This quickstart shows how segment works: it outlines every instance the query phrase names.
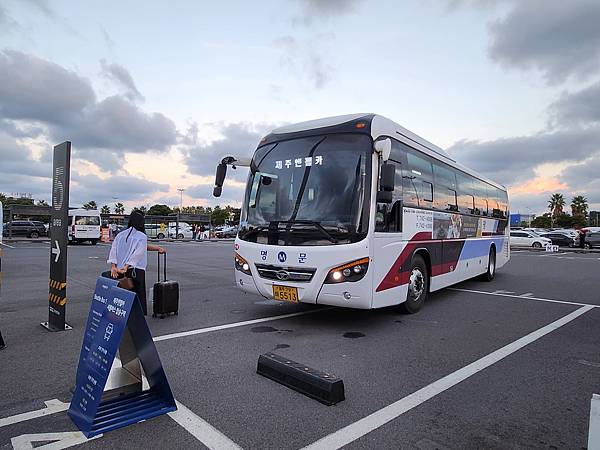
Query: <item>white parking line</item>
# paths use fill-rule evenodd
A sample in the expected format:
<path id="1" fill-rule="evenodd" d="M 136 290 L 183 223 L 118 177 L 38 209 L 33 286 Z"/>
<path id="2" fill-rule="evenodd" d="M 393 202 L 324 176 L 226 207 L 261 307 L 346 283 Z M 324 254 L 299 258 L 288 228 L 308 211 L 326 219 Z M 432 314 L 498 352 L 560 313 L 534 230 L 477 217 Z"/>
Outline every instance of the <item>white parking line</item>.
<path id="1" fill-rule="evenodd" d="M 333 308 L 322 308 L 318 309 L 293 313 L 250 320 L 226 324 L 215 326 L 180 332 L 159 336 L 153 338 L 155 342 L 194 335 L 208 333 L 210 332 L 250 325 L 260 323 L 277 320 L 294 317 L 320 312 L 332 309 Z"/>
<path id="2" fill-rule="evenodd" d="M 2 245 L 12 249 L 16 248 L 15 247 L 5 243 L 0 243 L 0 245 Z"/>
<path id="3" fill-rule="evenodd" d="M 304 448 L 313 450 L 320 449 L 325 450 L 338 449 L 354 441 L 418 406 L 481 371 L 570 322 L 593 308 L 589 305 L 580 308 L 561 318 L 507 345 L 446 376 L 419 390 L 323 438 Z"/>
<path id="4" fill-rule="evenodd" d="M 589 306 L 593 308 L 599 308 L 600 305 L 596 305 L 587 303 L 576 302 L 560 300 L 549 299 L 545 298 L 534 297 L 528 293 L 520 295 L 511 294 L 499 292 L 489 292 L 469 289 L 455 288 L 446 288 L 449 290 L 461 292 L 465 292 L 481 294 L 486 295 L 506 297 L 522 299 L 540 301 L 552 303 L 565 304 L 576 306 Z"/>
<path id="5" fill-rule="evenodd" d="M 86 438 L 84 434 L 80 432 L 71 431 L 71 432 L 46 433 L 30 434 L 24 434 L 11 439 L 11 443 L 14 450 L 30 450 L 34 449 L 45 450 L 61 450 L 82 444 L 95 439 L 101 438 L 104 435 L 100 434 L 90 438 Z M 39 443 L 44 442 L 47 444 L 34 446 L 33 443 Z"/>
<path id="6" fill-rule="evenodd" d="M 60 412 L 65 411 L 69 408 L 69 403 L 64 403 L 56 399 L 45 401 L 46 407 L 41 409 L 11 416 L 4 418 L 0 418 L 0 428 L 17 423 L 53 414 Z"/>
<path id="7" fill-rule="evenodd" d="M 178 410 L 168 413 L 169 416 L 199 441 L 210 449 L 235 450 L 242 449 L 239 446 L 222 433 L 190 410 L 178 401 L 176 401 Z"/>

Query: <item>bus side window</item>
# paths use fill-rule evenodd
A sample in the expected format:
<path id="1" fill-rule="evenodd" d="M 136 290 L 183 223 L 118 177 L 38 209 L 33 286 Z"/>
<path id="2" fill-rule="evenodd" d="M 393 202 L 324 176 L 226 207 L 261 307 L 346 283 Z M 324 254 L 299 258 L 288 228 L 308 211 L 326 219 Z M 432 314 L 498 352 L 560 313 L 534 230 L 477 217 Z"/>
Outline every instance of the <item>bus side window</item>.
<path id="1" fill-rule="evenodd" d="M 497 208 L 496 206 L 494 217 L 498 218 L 507 219 L 507 205 L 508 201 L 506 192 L 500 189 L 495 189 L 496 193 L 496 200 Z"/>
<path id="2" fill-rule="evenodd" d="M 457 200 L 457 186 L 455 172 L 448 166 L 434 163 L 433 167 L 434 171 L 434 181 L 435 185 L 434 200 L 434 207 L 441 210 L 452 211 L 458 211 Z"/>
<path id="3" fill-rule="evenodd" d="M 403 192 L 403 200 L 405 206 L 410 206 L 431 208 L 433 200 L 433 186 L 432 165 L 428 158 L 424 155 L 418 155 L 411 149 L 407 153 L 407 161 L 408 165 L 403 172 L 402 182 Z"/>
<path id="4" fill-rule="evenodd" d="M 475 214 L 485 216 L 487 216 L 488 209 L 487 200 L 487 193 L 486 184 L 482 181 L 476 179 L 474 188 L 475 198 Z"/>
<path id="5" fill-rule="evenodd" d="M 499 190 L 492 186 L 488 186 L 488 206 L 489 204 L 488 216 L 497 218 L 501 218 L 501 214 L 500 207 L 498 201 L 498 196 Z"/>
<path id="6" fill-rule="evenodd" d="M 473 178 L 468 175 L 461 172 L 457 172 L 458 192 L 458 209 L 460 213 L 471 214 L 475 214 L 475 203 L 474 190 L 473 186 L 474 182 Z"/>

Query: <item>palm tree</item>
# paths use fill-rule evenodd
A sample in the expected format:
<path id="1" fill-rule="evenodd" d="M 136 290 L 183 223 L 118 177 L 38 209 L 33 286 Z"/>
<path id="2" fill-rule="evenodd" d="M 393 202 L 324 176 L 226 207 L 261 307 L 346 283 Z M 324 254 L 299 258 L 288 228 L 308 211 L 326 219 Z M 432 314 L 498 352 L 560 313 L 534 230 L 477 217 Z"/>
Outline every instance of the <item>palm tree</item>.
<path id="1" fill-rule="evenodd" d="M 571 208 L 573 217 L 579 216 L 585 218 L 589 206 L 586 198 L 582 195 L 578 195 L 572 198 L 571 204 Z"/>
<path id="2" fill-rule="evenodd" d="M 551 197 L 550 201 L 548 202 L 548 206 L 550 210 L 553 217 L 560 216 L 563 212 L 563 208 L 566 203 L 563 195 L 559 193 L 554 193 Z"/>
<path id="3" fill-rule="evenodd" d="M 123 204 L 120 202 L 119 202 L 115 204 L 115 208 L 114 209 L 116 214 L 123 214 L 125 209 Z"/>
<path id="4" fill-rule="evenodd" d="M 104 214 L 110 214 L 110 207 L 107 205 L 103 205 L 101 209 L 101 213 Z"/>

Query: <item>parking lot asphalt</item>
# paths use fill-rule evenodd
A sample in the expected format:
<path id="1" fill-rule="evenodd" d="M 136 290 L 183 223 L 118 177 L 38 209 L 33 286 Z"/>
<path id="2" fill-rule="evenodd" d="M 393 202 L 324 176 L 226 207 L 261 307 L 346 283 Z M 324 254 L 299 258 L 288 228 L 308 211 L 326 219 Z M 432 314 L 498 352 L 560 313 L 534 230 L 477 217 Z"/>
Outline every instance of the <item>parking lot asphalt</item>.
<path id="1" fill-rule="evenodd" d="M 591 395 L 600 392 L 600 318 L 597 274 L 600 267 L 599 254 L 514 251 L 508 265 L 501 269 L 491 283 L 472 280 L 432 294 L 422 311 L 415 315 L 403 315 L 395 308 L 365 311 L 275 302 L 238 291 L 232 278 L 232 242 L 168 243 L 169 278 L 180 281 L 180 315 L 163 319 L 147 318 L 176 400 L 185 406 L 180 416 L 162 416 L 83 443 L 80 448 L 187 448 L 237 446 L 244 448 L 300 448 L 313 444 L 313 448 L 404 448 L 408 449 L 509 448 L 586 448 Z M 107 245 L 69 247 L 67 322 L 75 329 L 61 333 L 48 333 L 38 325 L 48 317 L 47 299 L 49 244 L 35 241 L 14 243 L 4 248 L 0 327 L 9 347 L 0 353 L 0 449 L 14 447 L 24 435 L 77 431 L 64 411 L 19 422 L 17 415 L 42 409 L 45 401 L 55 399 L 69 403 L 87 314 L 97 275 L 106 269 Z M 343 378 L 347 399 L 330 408 L 255 373 L 258 355 L 270 351 Z M 156 258 L 150 253 L 146 280 L 149 288 L 155 280 Z"/>

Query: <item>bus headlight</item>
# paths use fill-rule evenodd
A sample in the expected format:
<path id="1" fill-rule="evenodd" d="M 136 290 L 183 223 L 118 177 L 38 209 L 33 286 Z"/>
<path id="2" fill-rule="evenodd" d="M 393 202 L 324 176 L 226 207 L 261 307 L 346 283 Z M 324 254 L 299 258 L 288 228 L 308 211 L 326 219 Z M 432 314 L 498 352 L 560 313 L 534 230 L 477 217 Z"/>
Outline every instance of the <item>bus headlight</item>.
<path id="1" fill-rule="evenodd" d="M 325 284 L 331 284 L 345 282 L 353 282 L 361 280 L 365 275 L 367 271 L 369 263 L 369 258 L 366 257 L 334 268 L 330 270 L 325 280 Z"/>
<path id="2" fill-rule="evenodd" d="M 240 271 L 247 275 L 251 275 L 250 266 L 248 262 L 242 257 L 237 253 L 234 253 L 235 268 Z"/>

